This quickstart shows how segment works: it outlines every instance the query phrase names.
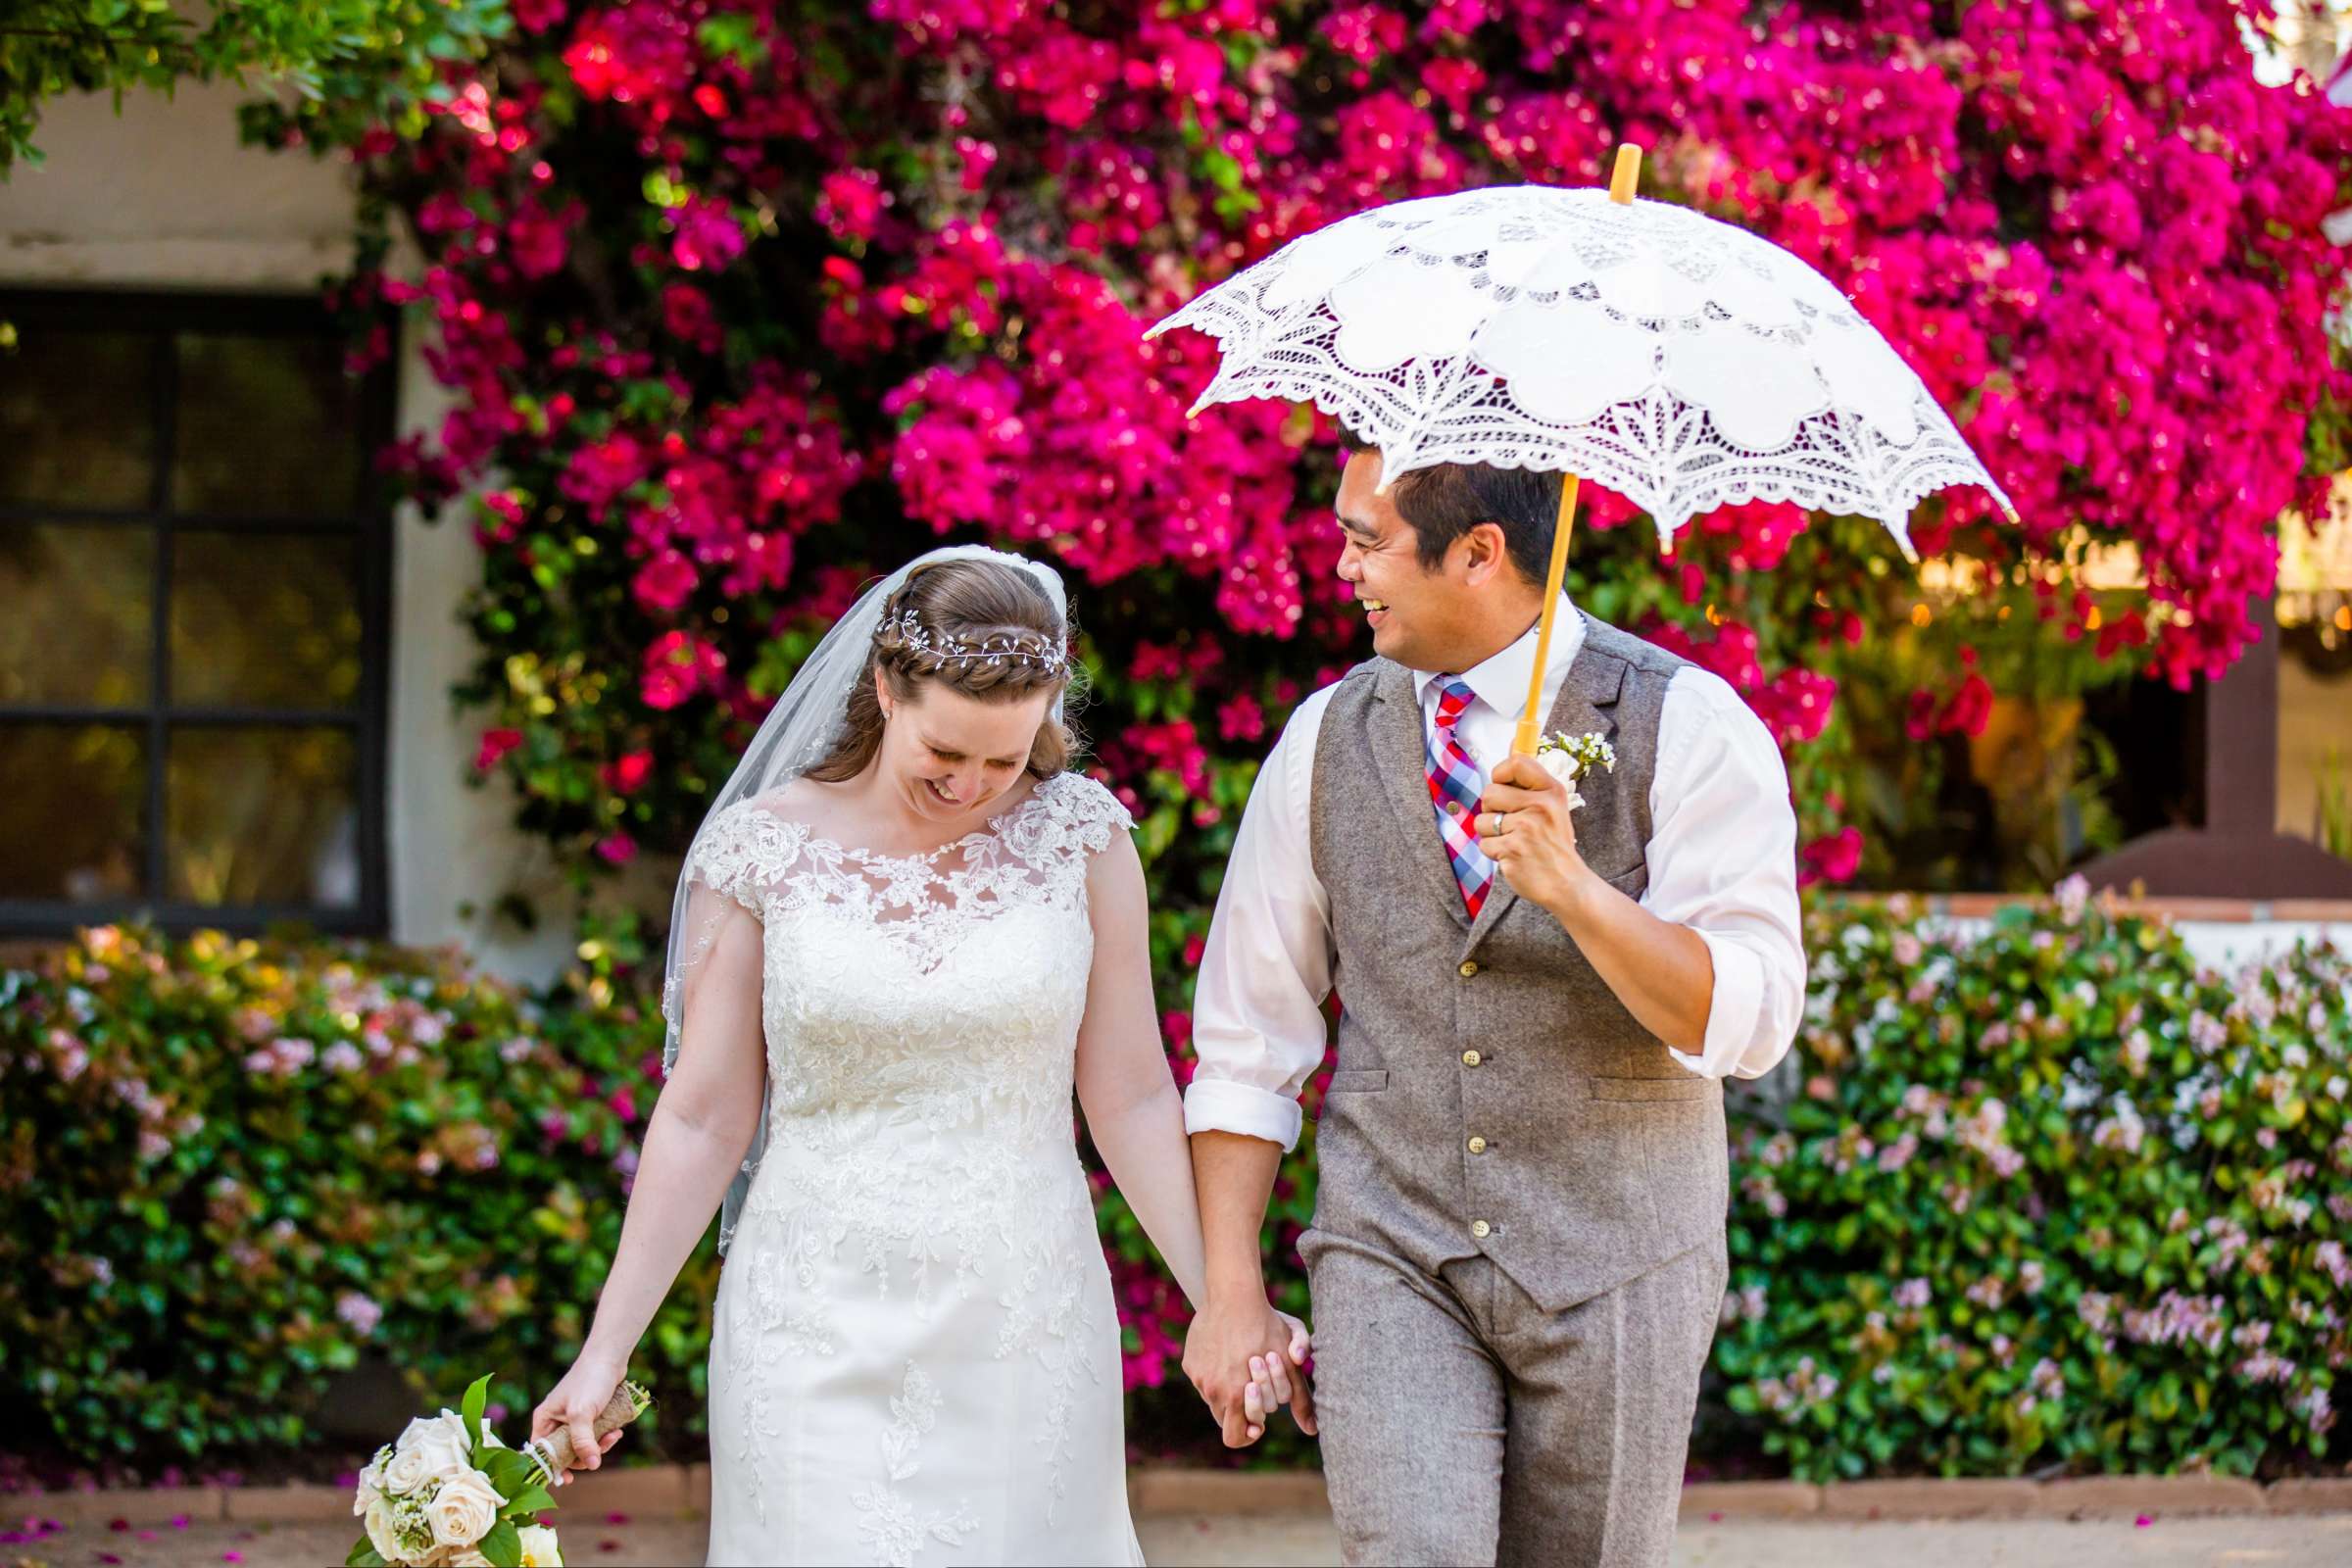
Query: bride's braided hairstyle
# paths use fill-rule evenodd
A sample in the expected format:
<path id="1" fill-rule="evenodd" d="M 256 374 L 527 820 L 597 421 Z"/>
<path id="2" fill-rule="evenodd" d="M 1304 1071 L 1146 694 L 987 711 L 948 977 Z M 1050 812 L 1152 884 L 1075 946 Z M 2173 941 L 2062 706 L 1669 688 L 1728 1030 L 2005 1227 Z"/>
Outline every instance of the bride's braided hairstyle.
<path id="1" fill-rule="evenodd" d="M 1026 570 L 985 559 L 941 562 L 913 571 L 885 607 L 873 645 L 868 671 L 878 671 L 899 703 L 913 700 L 919 685 L 936 683 L 982 702 L 1011 703 L 1041 692 L 1066 693 L 1077 667 L 1069 658 L 1066 631 L 1043 586 Z M 845 729 L 831 753 L 806 775 L 819 782 L 841 782 L 857 776 L 871 762 L 882 738 L 884 717 L 873 680 L 856 682 L 847 701 Z M 1065 722 L 1049 713 L 1034 742 L 1026 770 L 1043 779 L 1064 770 L 1077 747 L 1077 737 Z"/>

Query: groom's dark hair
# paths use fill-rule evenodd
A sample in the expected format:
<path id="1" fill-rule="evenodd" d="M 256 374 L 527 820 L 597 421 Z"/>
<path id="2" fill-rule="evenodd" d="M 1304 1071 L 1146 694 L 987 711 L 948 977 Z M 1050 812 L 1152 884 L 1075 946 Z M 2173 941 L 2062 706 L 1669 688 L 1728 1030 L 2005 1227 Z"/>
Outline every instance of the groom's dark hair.
<path id="1" fill-rule="evenodd" d="M 1440 566 L 1452 543 L 1482 522 L 1494 522 L 1502 530 L 1509 559 L 1525 578 L 1540 586 L 1545 580 L 1563 480 L 1559 472 L 1443 463 L 1407 472 L 1395 480 L 1391 489 L 1398 511 L 1416 534 L 1418 562 L 1426 571 Z M 1378 449 L 1343 425 L 1342 439 L 1348 452 Z"/>

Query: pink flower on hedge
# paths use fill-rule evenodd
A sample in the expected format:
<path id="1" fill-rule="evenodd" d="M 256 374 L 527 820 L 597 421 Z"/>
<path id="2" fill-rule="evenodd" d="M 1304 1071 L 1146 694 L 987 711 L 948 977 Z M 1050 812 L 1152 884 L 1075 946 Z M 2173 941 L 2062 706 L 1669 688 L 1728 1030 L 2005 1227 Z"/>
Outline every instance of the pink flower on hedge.
<path id="1" fill-rule="evenodd" d="M 522 205 L 507 225 L 506 251 L 523 277 L 537 279 L 546 277 L 562 270 L 568 254 L 564 220 L 529 203 Z"/>
<path id="2" fill-rule="evenodd" d="M 1220 706 L 1218 712 L 1219 732 L 1223 740 L 1258 741 L 1265 734 L 1265 720 L 1263 712 L 1254 697 L 1243 693 Z"/>
<path id="3" fill-rule="evenodd" d="M 628 752 L 605 767 L 604 776 L 607 783 L 615 793 L 628 794 L 641 787 L 652 772 L 655 758 L 649 750 Z"/>
<path id="4" fill-rule="evenodd" d="M 497 727 L 483 731 L 473 765 L 477 772 L 488 772 L 506 756 L 521 744 L 523 737 L 521 729 L 511 727 Z"/>
<path id="5" fill-rule="evenodd" d="M 364 1294 L 355 1291 L 342 1293 L 336 1300 L 336 1315 L 363 1337 L 371 1335 L 382 1319 L 383 1309 L 372 1299 Z"/>
<path id="6" fill-rule="evenodd" d="M 1843 882 L 1852 878 L 1859 870 L 1863 846 L 1862 834 L 1856 829 L 1848 825 L 1835 833 L 1805 844 L 1800 851 L 1800 886 L 1820 881 Z"/>
<path id="7" fill-rule="evenodd" d="M 715 351 L 722 340 L 721 326 L 708 295 L 694 285 L 683 282 L 673 282 L 664 286 L 662 295 L 663 325 L 672 336 L 704 352 Z"/>
<path id="8" fill-rule="evenodd" d="M 563 494 L 600 514 L 615 497 L 647 476 L 652 458 L 637 439 L 623 430 L 574 452 L 558 485 Z"/>
<path id="9" fill-rule="evenodd" d="M 746 249 L 743 224 L 726 202 L 708 196 L 695 196 L 673 211 L 670 219 L 673 234 L 670 247 L 672 258 L 681 269 L 691 271 L 722 270 Z"/>
<path id="10" fill-rule="evenodd" d="M 615 831 L 602 839 L 595 845 L 595 852 L 603 859 L 612 865 L 622 865 L 633 859 L 637 852 L 637 845 L 634 839 L 624 832 Z"/>
<path id="11" fill-rule="evenodd" d="M 51 1067 L 61 1081 L 72 1082 L 78 1078 L 87 1067 L 90 1058 L 83 1041 L 62 1029 L 51 1029 L 47 1037 L 51 1053 Z"/>
<path id="12" fill-rule="evenodd" d="M 646 653 L 640 690 L 642 699 L 651 708 L 664 710 L 676 708 L 700 692 L 715 688 L 725 668 L 725 658 L 719 651 L 685 632 L 673 629 L 660 637 Z"/>
<path id="13" fill-rule="evenodd" d="M 675 612 L 694 592 L 699 582 L 699 575 L 692 560 L 681 552 L 673 548 L 663 550 L 646 562 L 632 581 L 632 590 L 639 603 L 649 610 L 664 613 Z"/>
<path id="14" fill-rule="evenodd" d="M 873 238 L 890 198 L 884 190 L 879 176 L 871 171 L 854 168 L 833 172 L 821 179 L 815 211 L 818 219 L 841 240 L 861 241 Z"/>

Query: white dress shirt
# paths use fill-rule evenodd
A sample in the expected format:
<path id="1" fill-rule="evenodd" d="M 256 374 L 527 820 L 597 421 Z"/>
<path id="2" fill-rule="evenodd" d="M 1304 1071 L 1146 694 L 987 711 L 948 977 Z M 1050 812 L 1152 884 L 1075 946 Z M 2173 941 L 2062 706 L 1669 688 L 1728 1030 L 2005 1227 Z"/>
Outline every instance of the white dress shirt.
<path id="1" fill-rule="evenodd" d="M 1784 1056 L 1795 1036 L 1804 1003 L 1805 971 L 1795 875 L 1795 825 L 1783 760 L 1767 728 L 1726 681 L 1689 665 L 1675 673 L 1663 701 L 1651 789 L 1652 836 L 1644 849 L 1649 882 L 1639 903 L 1655 916 L 1695 930 L 1710 952 L 1714 984 L 1703 1043 L 1696 1054 L 1665 1048 L 1677 1062 L 1699 1076 L 1760 1077 Z M 1187 1131 L 1223 1130 L 1295 1147 L 1301 1126 L 1300 1092 L 1324 1060 L 1327 1033 L 1322 1004 L 1330 992 L 1334 956 L 1328 896 L 1312 865 L 1309 831 L 1315 752 L 1331 687 L 1300 703 L 1266 760 L 1243 815 L 1203 954 L 1193 1017 L 1197 1068 L 1185 1098 Z M 1458 719 L 1456 735 L 1486 783 L 1493 765 L 1506 755 L 1526 701 L 1537 634 L 1534 630 L 1461 676 L 1475 695 Z M 1548 713 L 1584 639 L 1584 619 L 1563 600 L 1544 682 L 1543 710 Z M 1435 733 L 1436 674 L 1414 673 L 1426 728 Z M 1521 918 L 1549 916 L 1531 906 Z"/>

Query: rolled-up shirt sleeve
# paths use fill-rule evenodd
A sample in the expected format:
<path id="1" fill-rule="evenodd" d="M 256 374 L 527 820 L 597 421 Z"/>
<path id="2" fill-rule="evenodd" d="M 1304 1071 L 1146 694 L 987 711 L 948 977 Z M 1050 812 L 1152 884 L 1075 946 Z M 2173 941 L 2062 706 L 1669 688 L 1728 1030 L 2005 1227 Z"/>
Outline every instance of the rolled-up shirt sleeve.
<path id="1" fill-rule="evenodd" d="M 1204 949 L 1195 996 L 1193 1038 L 1198 1063 L 1184 1099 L 1187 1132 L 1225 1131 L 1295 1148 L 1301 1130 L 1300 1092 L 1325 1057 L 1327 1031 L 1323 1003 L 1330 993 L 1333 963 L 1328 896 L 1313 868 L 1308 837 L 1314 750 L 1328 688 L 1300 704 L 1265 760 L 1244 811 Z"/>
<path id="2" fill-rule="evenodd" d="M 1781 1060 L 1792 1044 L 1802 1016 L 1806 977 L 1796 881 L 1795 821 L 1785 765 L 1769 730 L 1732 687 L 1710 672 L 1689 667 L 1676 674 L 1661 712 L 1653 786 L 1648 886 L 1641 904 L 1659 918 L 1689 926 L 1706 943 L 1715 979 L 1701 1051 L 1671 1053 L 1680 1063 L 1699 1076 L 1758 1078 Z"/>

